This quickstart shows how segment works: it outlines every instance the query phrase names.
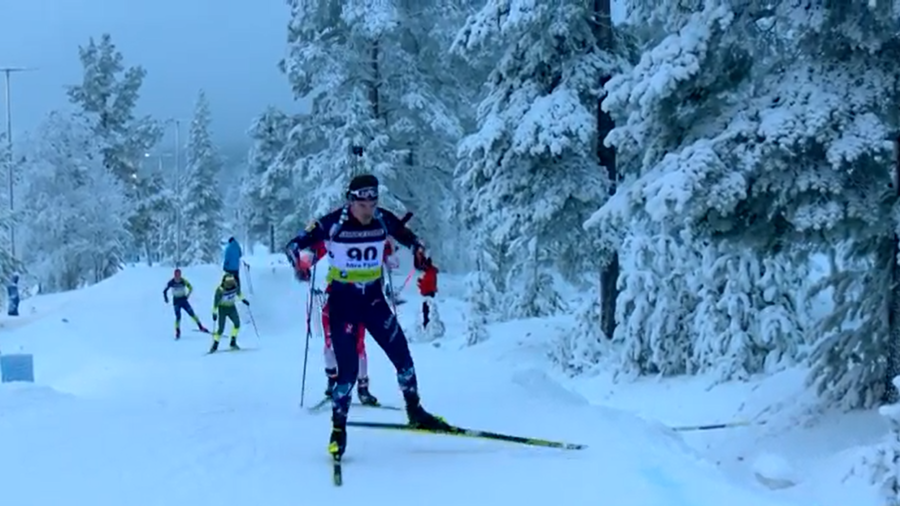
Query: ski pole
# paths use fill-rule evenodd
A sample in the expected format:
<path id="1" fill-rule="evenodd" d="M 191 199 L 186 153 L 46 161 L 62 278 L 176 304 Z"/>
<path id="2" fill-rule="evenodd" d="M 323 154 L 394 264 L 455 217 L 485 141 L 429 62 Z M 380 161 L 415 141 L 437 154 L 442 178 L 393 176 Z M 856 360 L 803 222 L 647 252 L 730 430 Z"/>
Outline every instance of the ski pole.
<path id="1" fill-rule="evenodd" d="M 260 339 L 260 335 L 258 331 L 257 325 L 255 323 L 255 319 L 254 319 L 252 311 L 249 305 L 247 307 L 248 314 L 250 318 L 251 323 L 253 327 L 258 340 Z"/>
<path id="2" fill-rule="evenodd" d="M 679 432 L 696 431 L 714 430 L 750 426 L 754 424 L 754 422 L 743 420 L 723 423 L 696 425 L 672 427 L 671 430 Z M 757 424 L 763 425 L 766 422 L 756 422 Z"/>
<path id="3" fill-rule="evenodd" d="M 395 315 L 397 314 L 397 309 L 396 302 L 398 295 L 394 290 L 392 274 L 393 274 L 393 269 L 387 264 L 387 286 L 391 301 L 392 308 Z M 400 220 L 400 225 L 405 226 L 413 216 L 413 212 L 406 212 L 404 216 Z M 406 282 L 410 279 L 408 275 Z M 401 291 L 404 289 L 401 286 Z M 406 283 L 403 284 L 404 288 Z"/>
<path id="4" fill-rule="evenodd" d="M 250 266 L 248 263 L 244 262 L 243 263 L 245 269 L 248 285 L 248 290 L 250 295 L 253 295 L 252 281 L 250 271 Z"/>
<path id="5" fill-rule="evenodd" d="M 306 321 L 307 329 L 302 374 L 300 407 L 303 407 L 305 399 L 305 387 L 307 372 L 309 347 L 311 338 L 312 327 L 311 322 L 314 299 L 314 284 L 316 277 L 316 267 L 314 264 L 311 271 L 310 286 L 308 297 Z"/>

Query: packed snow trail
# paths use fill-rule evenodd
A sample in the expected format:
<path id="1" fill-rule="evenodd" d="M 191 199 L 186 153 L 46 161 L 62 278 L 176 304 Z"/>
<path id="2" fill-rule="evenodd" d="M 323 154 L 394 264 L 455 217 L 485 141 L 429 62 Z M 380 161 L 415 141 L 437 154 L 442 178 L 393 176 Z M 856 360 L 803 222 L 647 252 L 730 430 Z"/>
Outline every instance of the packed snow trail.
<path id="1" fill-rule="evenodd" d="M 262 337 L 257 339 L 246 317 L 239 341 L 242 346 L 257 350 L 204 356 L 210 336 L 190 330 L 194 323 L 184 319 L 182 341 L 173 341 L 172 305 L 163 303 L 161 292 L 172 271 L 166 268 L 135 268 L 79 293 L 53 314 L 0 336 L 0 350 L 23 349 L 35 354 L 37 385 L 0 384 L 0 495 L 5 503 L 21 506 L 196 506 L 334 504 L 330 502 L 450 505 L 469 504 L 664 506 L 770 506 L 776 504 L 756 493 L 727 483 L 713 466 L 700 461 L 670 432 L 621 412 L 591 407 L 575 396 L 553 394 L 553 386 L 541 373 L 514 375 L 472 351 L 463 353 L 413 345 L 424 406 L 460 426 L 590 445 L 587 450 L 565 451 L 446 436 L 423 435 L 350 428 L 342 489 L 332 485 L 326 445 L 331 424 L 327 413 L 313 415 L 298 407 L 304 339 L 305 292 L 283 268 L 251 270 L 254 293 L 249 300 Z M 191 302 L 205 325 L 210 326 L 211 299 L 221 273 L 213 267 L 183 269 L 195 289 Z M 385 405 L 401 403 L 392 368 L 374 344 L 369 345 L 372 389 Z M 311 344 L 307 404 L 317 402 L 324 387 L 320 338 Z M 403 413 L 353 407 L 350 419 L 403 422 Z M 400 319 L 409 327 L 412 314 Z"/>

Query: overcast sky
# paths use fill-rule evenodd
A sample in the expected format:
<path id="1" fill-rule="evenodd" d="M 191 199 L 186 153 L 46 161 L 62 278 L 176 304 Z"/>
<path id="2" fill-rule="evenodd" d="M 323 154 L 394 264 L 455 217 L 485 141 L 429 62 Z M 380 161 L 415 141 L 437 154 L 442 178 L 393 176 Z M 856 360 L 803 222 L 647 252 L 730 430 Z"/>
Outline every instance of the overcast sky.
<path id="1" fill-rule="evenodd" d="M 86 44 L 89 38 L 109 32 L 129 65 L 143 65 L 148 72 L 139 104 L 139 112 L 160 118 L 190 118 L 198 89 L 206 89 L 212 107 L 214 135 L 219 142 L 247 144 L 246 132 L 252 118 L 271 104 L 296 112 L 301 106 L 294 102 L 286 80 L 275 66 L 284 53 L 289 9 L 285 0 L 0 0 L 0 67 L 13 66 L 36 67 L 37 71 L 14 74 L 12 86 L 13 133 L 33 129 L 49 111 L 68 105 L 64 85 L 81 83 L 81 67 L 78 58 L 78 46 Z M 0 99 L 0 110 L 5 114 L 5 103 Z M 622 18 L 623 12 L 614 12 L 614 18 Z M 621 6 L 614 4 L 614 11 L 621 11 Z"/>
<path id="2" fill-rule="evenodd" d="M 190 118 L 198 89 L 205 88 L 212 106 L 214 135 L 221 142 L 246 142 L 246 132 L 252 118 L 270 104 L 296 110 L 287 81 L 275 66 L 284 53 L 289 9 L 285 0 L 0 0 L 0 67 L 15 66 L 38 67 L 36 71 L 14 75 L 12 86 L 13 133 L 33 129 L 49 111 L 68 105 L 64 85 L 80 83 L 81 75 L 77 46 L 86 44 L 89 38 L 109 31 L 128 64 L 144 66 L 148 73 L 139 104 L 140 112 L 160 118 L 171 117 Z M 0 111 L 6 112 L 5 102 L 0 99 Z"/>

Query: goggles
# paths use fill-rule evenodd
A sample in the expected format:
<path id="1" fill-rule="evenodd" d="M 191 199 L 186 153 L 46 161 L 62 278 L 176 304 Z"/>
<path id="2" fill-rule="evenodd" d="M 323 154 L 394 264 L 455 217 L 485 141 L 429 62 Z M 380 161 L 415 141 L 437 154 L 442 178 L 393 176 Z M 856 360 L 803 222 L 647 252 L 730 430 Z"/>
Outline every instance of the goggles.
<path id="1" fill-rule="evenodd" d="M 374 201 L 378 199 L 378 187 L 367 187 L 359 189 L 348 191 L 348 193 L 350 200 L 361 201 Z"/>

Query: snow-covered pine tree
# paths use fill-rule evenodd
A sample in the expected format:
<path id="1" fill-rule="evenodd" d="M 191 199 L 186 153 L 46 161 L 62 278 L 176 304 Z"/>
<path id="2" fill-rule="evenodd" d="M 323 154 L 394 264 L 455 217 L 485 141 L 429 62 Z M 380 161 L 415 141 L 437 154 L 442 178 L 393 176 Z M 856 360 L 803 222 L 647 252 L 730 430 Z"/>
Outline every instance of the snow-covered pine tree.
<path id="1" fill-rule="evenodd" d="M 736 379 L 745 380 L 754 374 L 775 372 L 797 362 L 805 344 L 805 330 L 796 296 L 802 288 L 796 273 L 803 274 L 802 270 L 794 270 L 786 257 L 761 257 L 756 251 L 741 245 L 725 241 L 706 245 L 701 251 L 702 260 L 694 275 L 689 277 L 689 292 L 698 295 L 699 300 L 690 320 L 693 370 L 700 372 L 713 372 L 720 381 Z"/>
<path id="2" fill-rule="evenodd" d="M 467 275 L 465 284 L 466 288 L 465 298 L 467 303 L 466 320 L 466 343 L 470 346 L 486 341 L 489 337 L 487 327 L 495 318 L 498 313 L 497 307 L 501 302 L 501 298 L 491 278 L 487 265 L 491 261 L 485 251 L 476 252 L 474 263 L 476 268 Z"/>
<path id="3" fill-rule="evenodd" d="M 896 400 L 896 393 L 889 381 L 900 372 L 900 305 L 897 301 L 897 235 L 900 230 L 900 212 L 892 185 L 893 155 L 890 144 L 900 127 L 900 76 L 895 70 L 900 53 L 900 4 L 880 1 L 868 5 L 862 2 L 817 5 L 805 12 L 786 12 L 784 17 L 793 24 L 785 26 L 799 33 L 798 45 L 805 57 L 788 68 L 783 83 L 772 82 L 772 89 L 781 93 L 783 104 L 766 111 L 767 130 L 781 147 L 771 142 L 765 155 L 773 154 L 787 163 L 790 159 L 787 150 L 799 145 L 809 161 L 799 167 L 792 180 L 783 181 L 783 190 L 802 195 L 789 201 L 789 220 L 807 230 L 826 230 L 829 234 L 817 234 L 820 245 L 848 238 L 852 245 L 846 265 L 869 265 L 867 272 L 846 272 L 853 280 L 837 273 L 832 277 L 836 308 L 817 333 L 826 336 L 817 343 L 810 380 L 827 402 L 846 408 L 869 407 L 878 402 Z M 806 126 L 798 130 L 787 123 Z M 789 82 L 804 88 L 788 88 Z"/>
<path id="4" fill-rule="evenodd" d="M 8 280 L 13 273 L 23 273 L 23 265 L 12 253 L 10 227 L 15 223 L 19 232 L 20 237 L 23 231 L 27 231 L 27 228 L 23 230 L 17 216 L 10 212 L 9 204 L 7 195 L 0 195 L 0 276 L 0 280 Z M 4 133 L 0 133 L 0 164 L 3 168 L 3 174 L 10 170 L 9 166 L 12 161 L 10 155 Z"/>
<path id="5" fill-rule="evenodd" d="M 872 484 L 877 486 L 884 506 L 900 506 L 900 402 L 879 407 L 879 413 L 885 418 L 889 425 L 889 431 L 881 443 L 875 446 L 873 455 L 865 457 L 864 462 L 870 472 Z M 900 377 L 893 379 L 894 388 L 900 389 Z"/>
<path id="6" fill-rule="evenodd" d="M 269 244 L 271 229 L 278 226 L 286 217 L 297 211 L 296 206 L 297 195 L 293 186 L 293 176 L 291 171 L 279 170 L 276 164 L 288 141 L 288 135 L 296 123 L 296 119 L 271 106 L 262 114 L 254 120 L 249 132 L 252 141 L 252 145 L 248 156 L 247 173 L 241 189 L 242 213 L 251 243 L 259 241 Z M 279 239 L 297 230 L 278 230 L 276 235 Z"/>
<path id="7" fill-rule="evenodd" d="M 182 225 L 185 232 L 186 245 L 182 260 L 188 263 L 217 263 L 221 253 L 221 243 L 223 231 L 223 201 L 219 188 L 222 166 L 210 135 L 210 107 L 205 93 L 201 90 L 198 95 L 192 120 L 189 131 L 186 152 L 187 165 L 183 185 L 183 193 L 179 196 L 182 213 Z"/>
<path id="8" fill-rule="evenodd" d="M 130 222 L 129 229 L 132 241 L 130 248 L 135 254 L 148 250 L 156 239 L 154 230 L 145 228 L 155 220 L 147 215 L 152 215 L 154 206 L 141 198 L 156 199 L 154 187 L 142 188 L 144 184 L 151 184 L 153 179 L 144 177 L 142 166 L 145 155 L 162 138 L 162 129 L 150 116 L 135 118 L 135 108 L 146 72 L 141 66 L 125 67 L 123 54 L 116 48 L 109 34 L 103 34 L 98 42 L 91 37 L 87 45 L 79 48 L 79 56 L 83 70 L 82 83 L 67 87 L 69 100 L 80 108 L 89 120 L 95 133 L 102 142 L 101 147 L 104 163 L 123 185 L 130 207 L 123 210 Z"/>
<path id="9" fill-rule="evenodd" d="M 696 306 L 696 295 L 688 289 L 688 277 L 697 264 L 691 237 L 687 234 L 672 234 L 654 222 L 635 222 L 630 233 L 626 236 L 620 251 L 621 271 L 619 282 L 621 291 L 616 306 L 616 330 L 612 337 L 614 346 L 621 352 L 619 372 L 632 376 L 644 374 L 676 375 L 694 372 L 690 359 L 692 346 L 687 320 Z"/>
<path id="10" fill-rule="evenodd" d="M 461 160 L 456 172 L 456 181 L 464 200 L 464 220 L 481 242 L 506 246 L 505 258 L 497 258 L 501 275 L 525 283 L 534 272 L 534 256 L 526 246 L 536 237 L 539 261 L 544 266 L 564 267 L 563 272 L 597 272 L 603 259 L 598 257 L 593 234 L 586 234 L 580 225 L 607 195 L 607 183 L 593 151 L 596 140 L 595 114 L 600 76 L 621 64 L 613 55 L 599 49 L 591 26 L 592 12 L 589 4 L 578 1 L 526 5 L 490 0 L 476 13 L 469 17 L 453 45 L 454 52 L 476 62 L 501 54 L 487 80 L 488 94 L 478 107 L 478 131 L 465 139 L 460 148 Z M 509 316 L 531 316 L 529 307 L 511 306 Z M 574 259 L 580 268 L 560 265 L 559 258 Z M 548 286 L 544 294 L 553 299 L 555 288 Z"/>
<path id="11" fill-rule="evenodd" d="M 48 291 L 69 290 L 100 281 L 118 272 L 124 262 L 125 244 L 128 239 L 126 213 L 127 206 L 121 181 L 104 164 L 102 140 L 97 139 L 91 122 L 82 116 L 73 116 L 54 111 L 40 126 L 33 136 L 28 156 L 27 177 L 23 199 L 29 232 L 24 238 L 22 259 Z"/>
<path id="12" fill-rule="evenodd" d="M 430 227 L 418 229 L 440 265 L 442 259 L 449 219 L 447 201 L 452 199 L 451 175 L 454 146 L 463 131 L 454 106 L 460 98 L 451 85 L 457 81 L 451 73 L 440 35 L 447 19 L 440 16 L 442 3 L 435 0 L 351 1 L 292 1 L 293 19 L 289 28 L 289 55 L 281 64 L 297 96 L 310 98 L 313 107 L 291 134 L 280 165 L 295 171 L 304 193 L 310 197 L 309 213 L 325 213 L 343 201 L 345 188 L 352 174 L 364 172 L 374 173 L 383 183 L 382 204 L 398 212 L 409 210 Z M 354 156 L 354 148 L 362 148 L 362 156 Z"/>
<path id="13" fill-rule="evenodd" d="M 609 354 L 610 342 L 601 329 L 601 318 L 598 289 L 594 288 L 588 292 L 576 309 L 576 321 L 572 331 L 564 333 L 558 338 L 549 352 L 549 358 L 564 371 L 574 376 L 595 370 L 603 357 Z"/>
<path id="14" fill-rule="evenodd" d="M 395 35 L 400 20 L 393 2 L 356 0 L 341 2 L 333 0 L 291 0 L 292 17 L 288 30 L 288 55 L 281 63 L 296 97 L 310 99 L 311 112 L 302 118 L 291 135 L 289 148 L 296 155 L 296 166 L 287 168 L 295 170 L 312 214 L 321 215 L 343 202 L 347 185 L 353 174 L 367 172 L 375 175 L 389 188 L 396 169 L 403 161 L 402 154 L 393 150 L 385 116 L 388 112 L 382 99 L 383 69 L 390 63 L 385 61 L 384 48 Z M 399 202 L 383 191 L 384 203 L 394 208 Z M 355 155 L 354 148 L 362 148 L 362 156 Z"/>
<path id="15" fill-rule="evenodd" d="M 897 75 L 890 69 L 897 57 L 896 11 L 881 4 L 874 14 L 865 4 L 776 4 L 773 8 L 742 2 L 658 3 L 637 15 L 642 20 L 660 20 L 666 29 L 633 70 L 613 79 L 606 87 L 610 94 L 606 102 L 618 124 L 609 139 L 625 159 L 637 161 L 628 167 L 635 180 L 619 189 L 625 197 L 606 207 L 602 221 L 622 221 L 611 216 L 642 214 L 673 227 L 688 225 L 715 242 L 724 238 L 753 246 L 763 256 L 774 247 L 790 248 L 791 243 L 817 249 L 846 238 L 859 244 L 855 251 L 884 259 L 897 223 L 887 191 L 890 184 L 887 135 L 898 124 Z M 822 392 L 846 392 L 847 405 L 859 406 L 876 399 L 885 382 L 883 315 L 887 298 L 877 283 L 864 289 L 870 300 L 851 310 L 872 322 L 849 330 L 838 317 L 828 320 L 836 340 L 821 341 L 812 378 Z M 887 280 L 887 270 L 860 280 Z"/>

